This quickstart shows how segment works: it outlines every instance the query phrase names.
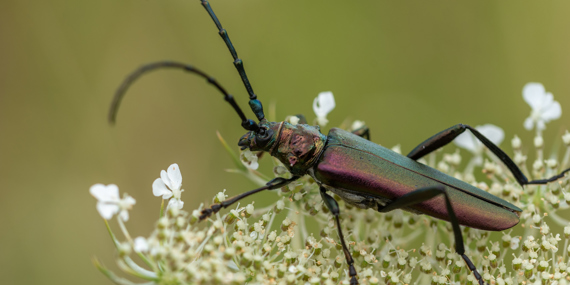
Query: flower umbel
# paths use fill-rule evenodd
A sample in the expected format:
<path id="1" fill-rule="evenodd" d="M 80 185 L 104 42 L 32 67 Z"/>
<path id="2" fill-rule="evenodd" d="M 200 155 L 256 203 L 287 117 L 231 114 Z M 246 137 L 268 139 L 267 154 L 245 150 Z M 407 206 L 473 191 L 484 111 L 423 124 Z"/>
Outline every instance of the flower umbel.
<path id="1" fill-rule="evenodd" d="M 539 132 L 545 129 L 545 123 L 560 118 L 561 114 L 561 107 L 558 101 L 554 101 L 552 93 L 546 92 L 544 86 L 539 83 L 527 83 L 523 89 L 523 98 L 530 106 L 532 110 L 530 115 L 524 122 L 524 127 L 528 130 L 532 130 L 535 125 L 537 132 Z"/>
<path id="2" fill-rule="evenodd" d="M 161 177 L 156 179 L 153 183 L 152 187 L 153 189 L 153 194 L 158 197 L 160 196 L 164 199 L 170 199 L 167 208 L 174 207 L 178 209 L 182 208 L 184 203 L 181 199 L 181 194 L 184 190 L 181 189 L 182 183 L 182 178 L 181 173 L 177 164 L 176 163 L 169 166 L 167 171 L 161 170 Z"/>
<path id="3" fill-rule="evenodd" d="M 119 190 L 116 184 L 112 184 L 108 185 L 98 184 L 94 184 L 90 189 L 90 193 L 98 200 L 97 205 L 97 209 L 99 213 L 104 219 L 108 220 L 112 218 L 115 214 L 119 213 L 119 217 L 124 221 L 128 221 L 129 217 L 128 210 L 132 209 L 132 206 L 136 203 L 135 199 L 125 193 L 122 200 L 119 197 Z"/>

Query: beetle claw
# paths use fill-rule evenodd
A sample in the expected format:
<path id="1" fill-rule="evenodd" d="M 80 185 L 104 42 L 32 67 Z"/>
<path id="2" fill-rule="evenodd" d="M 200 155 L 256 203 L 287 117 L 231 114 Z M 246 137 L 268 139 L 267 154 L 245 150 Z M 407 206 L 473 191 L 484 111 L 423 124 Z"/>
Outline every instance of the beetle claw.
<path id="1" fill-rule="evenodd" d="M 200 214 L 199 220 L 201 221 L 209 217 L 213 212 L 213 210 L 209 208 L 207 209 L 205 209 L 201 211 L 201 216 Z"/>
<path id="2" fill-rule="evenodd" d="M 201 216 L 200 214 L 199 220 L 201 221 L 209 217 L 213 214 L 218 212 L 222 207 L 222 205 L 220 204 L 214 204 L 209 207 L 211 208 L 207 208 L 201 211 Z"/>

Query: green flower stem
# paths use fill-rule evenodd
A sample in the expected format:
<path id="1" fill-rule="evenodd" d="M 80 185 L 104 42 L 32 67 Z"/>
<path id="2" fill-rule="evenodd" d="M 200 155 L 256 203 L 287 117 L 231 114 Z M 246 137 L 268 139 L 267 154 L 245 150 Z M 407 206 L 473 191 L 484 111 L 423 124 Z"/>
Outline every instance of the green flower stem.
<path id="1" fill-rule="evenodd" d="M 142 274 L 136 270 L 135 270 L 130 266 L 134 264 L 134 261 L 133 264 L 128 264 L 126 260 L 129 259 L 130 261 L 130 258 L 126 257 L 123 259 L 118 259 L 117 264 L 121 270 L 122 270 L 127 273 L 139 278 L 151 281 L 156 281 L 157 279 L 155 274 L 155 278 L 150 278 L 144 274 Z M 139 265 L 136 266 L 141 269 L 143 269 L 137 266 Z"/>
<path id="2" fill-rule="evenodd" d="M 143 268 L 134 262 L 130 257 L 126 256 L 125 256 L 123 260 L 124 260 L 125 264 L 135 272 L 136 272 L 137 276 L 143 279 L 144 279 L 152 281 L 158 281 L 157 275 L 155 272 L 147 270 L 148 269 Z"/>
<path id="3" fill-rule="evenodd" d="M 120 217 L 117 220 L 122 232 L 127 240 L 132 244 L 133 244 L 133 241 L 124 224 L 124 223 Z"/>
<path id="4" fill-rule="evenodd" d="M 229 146 L 218 131 L 216 131 L 216 134 L 219 140 L 226 151 L 231 157 L 233 162 L 234 162 L 235 167 L 241 171 L 245 172 L 247 171 L 247 167 L 243 165 L 243 164 L 240 160 L 238 155 L 234 152 L 233 148 L 229 147 Z"/>
<path id="5" fill-rule="evenodd" d="M 565 153 L 562 161 L 559 168 L 559 171 L 561 171 L 568 168 L 568 165 L 570 161 L 570 146 L 568 147 L 566 147 L 566 151 Z"/>
<path id="6" fill-rule="evenodd" d="M 152 268 L 155 272 L 158 268 L 154 262 L 142 253 L 140 252 L 136 252 L 137 254 L 145 264 L 151 268 Z"/>
<path id="7" fill-rule="evenodd" d="M 108 232 L 109 233 L 114 244 L 116 249 L 118 249 L 119 243 L 119 242 L 116 238 L 116 237 L 112 231 L 107 220 L 105 219 L 104 218 L 104 222 Z"/>
<path id="8" fill-rule="evenodd" d="M 570 221 L 565 219 L 561 217 L 554 211 L 549 211 L 548 216 L 558 225 L 562 227 L 566 226 L 570 224 Z"/>
<path id="9" fill-rule="evenodd" d="M 121 277 L 119 277 L 116 275 L 111 271 L 106 268 L 95 258 L 94 257 L 93 262 L 96 268 L 111 280 L 115 283 L 121 285 L 151 285 L 155 284 L 154 282 L 142 283 L 137 283 L 131 282 L 131 281 Z"/>

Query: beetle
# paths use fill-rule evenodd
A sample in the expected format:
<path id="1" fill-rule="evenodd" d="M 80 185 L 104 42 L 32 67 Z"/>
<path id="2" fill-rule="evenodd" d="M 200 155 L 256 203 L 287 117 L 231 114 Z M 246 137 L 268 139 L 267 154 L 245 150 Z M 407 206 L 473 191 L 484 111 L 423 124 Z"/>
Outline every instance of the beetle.
<path id="1" fill-rule="evenodd" d="M 120 103 L 129 86 L 145 73 L 158 69 L 167 68 L 180 69 L 202 77 L 224 95 L 224 99 L 231 105 L 241 119 L 241 126 L 248 132 L 239 139 L 238 145 L 243 150 L 266 152 L 280 160 L 293 176 L 288 179 L 278 177 L 271 180 L 263 186 L 212 205 L 201 212 L 200 221 L 246 197 L 261 191 L 281 188 L 305 175 L 311 176 L 317 183 L 323 201 L 334 217 L 347 264 L 351 285 L 358 284 L 354 261 L 344 239 L 340 223 L 340 211 L 338 203 L 329 193 L 335 193 L 347 203 L 362 209 L 372 208 L 380 212 L 387 212 L 397 209 L 402 209 L 419 214 L 425 214 L 451 223 L 454 235 L 456 252 L 461 256 L 480 284 L 484 284 L 482 277 L 471 260 L 466 256 L 460 225 L 491 231 L 501 231 L 515 226 L 519 221 L 520 208 L 491 194 L 421 163 L 417 160 L 448 144 L 467 129 L 505 164 L 520 185 L 545 184 L 563 177 L 570 169 L 566 169 L 559 174 L 546 179 L 529 181 L 509 156 L 470 125 L 458 124 L 438 133 L 421 143 L 405 156 L 371 142 L 369 129 L 365 127 L 349 132 L 335 128 L 331 129 L 327 135 L 321 134 L 319 126 L 309 126 L 303 116 L 297 125 L 286 122 L 270 122 L 265 117 L 262 105 L 255 94 L 241 62 L 227 32 L 223 27 L 207 1 L 202 0 L 201 4 L 208 12 L 233 57 L 235 66 L 249 95 L 249 105 L 259 122 L 247 118 L 233 97 L 212 77 L 191 65 L 170 61 L 163 61 L 147 64 L 132 72 L 123 82 L 115 94 L 109 113 L 109 121 L 114 124 Z"/>

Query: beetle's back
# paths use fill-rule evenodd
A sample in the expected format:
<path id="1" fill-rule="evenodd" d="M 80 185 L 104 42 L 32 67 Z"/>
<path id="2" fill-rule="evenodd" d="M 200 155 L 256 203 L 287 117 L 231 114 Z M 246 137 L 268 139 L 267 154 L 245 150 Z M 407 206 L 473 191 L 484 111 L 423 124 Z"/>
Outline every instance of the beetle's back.
<path id="1" fill-rule="evenodd" d="M 425 187 L 441 185 L 445 186 L 460 224 L 486 230 L 504 230 L 515 225 L 520 221 L 516 212 L 521 212 L 519 208 L 499 198 L 473 186 L 376 144 L 340 129 L 332 128 L 328 135 L 327 145 L 315 169 L 315 178 L 328 186 L 348 192 L 353 194 L 392 200 L 417 189 Z M 443 196 L 439 196 L 410 207 L 413 210 L 444 220 L 449 220 Z"/>

